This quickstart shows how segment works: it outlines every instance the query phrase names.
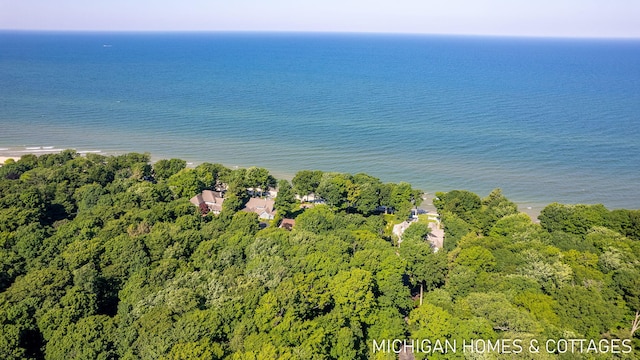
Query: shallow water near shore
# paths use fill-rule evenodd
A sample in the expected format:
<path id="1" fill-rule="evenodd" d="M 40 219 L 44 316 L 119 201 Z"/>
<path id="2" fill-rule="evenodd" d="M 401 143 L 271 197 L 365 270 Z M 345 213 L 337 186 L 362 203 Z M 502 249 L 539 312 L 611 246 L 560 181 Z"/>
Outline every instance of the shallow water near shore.
<path id="1" fill-rule="evenodd" d="M 368 173 L 389 182 L 407 181 L 429 193 L 465 188 L 484 196 L 497 187 L 523 207 L 537 208 L 554 201 L 566 203 L 602 203 L 611 208 L 640 208 L 640 41 L 445 37 L 431 36 L 311 34 L 123 34 L 17 33 L 3 32 L 0 41 L 0 156 L 68 148 L 114 154 L 132 151 L 151 152 L 154 158 L 180 157 L 192 163 L 219 162 L 231 167 L 262 166 L 285 178 L 302 169 Z"/>

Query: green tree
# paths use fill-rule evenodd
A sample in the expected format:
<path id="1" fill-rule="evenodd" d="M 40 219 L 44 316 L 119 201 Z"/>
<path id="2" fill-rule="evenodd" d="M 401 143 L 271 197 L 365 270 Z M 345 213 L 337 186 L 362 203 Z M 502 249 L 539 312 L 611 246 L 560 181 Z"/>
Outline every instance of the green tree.
<path id="1" fill-rule="evenodd" d="M 592 227 L 604 225 L 608 212 L 602 205 L 564 205 L 556 203 L 552 203 L 543 209 L 538 218 L 542 227 L 550 232 L 555 231 L 563 231 L 569 233 L 580 235 L 585 235 Z"/>
<path id="2" fill-rule="evenodd" d="M 412 284 L 421 287 L 422 291 L 428 291 L 444 284 L 445 277 L 447 273 L 447 260 L 445 252 L 434 253 L 429 243 L 421 239 L 413 239 L 409 238 L 402 242 L 399 254 L 407 263 L 407 270 Z"/>
<path id="3" fill-rule="evenodd" d="M 250 167 L 252 168 L 247 169 L 245 177 L 245 183 L 254 190 L 254 196 L 256 190 L 260 188 L 260 195 L 261 197 L 263 192 L 276 185 L 276 180 L 270 174 L 267 169 L 255 167 Z"/>
<path id="4" fill-rule="evenodd" d="M 344 174 L 336 173 L 324 173 L 317 189 L 317 194 L 325 200 L 327 204 L 337 209 L 346 209 L 348 205 L 348 187 L 349 183 L 348 179 Z"/>
<path id="5" fill-rule="evenodd" d="M 303 198 L 315 193 L 322 179 L 323 173 L 320 171 L 302 170 L 297 173 L 292 180 L 293 186 L 294 191 Z"/>
<path id="6" fill-rule="evenodd" d="M 358 191 L 357 195 L 352 202 L 352 206 L 360 213 L 365 214 L 373 213 L 381 204 L 382 184 L 379 179 L 373 177 L 367 174 L 360 173 L 353 176 L 353 184 L 357 187 Z"/>
<path id="7" fill-rule="evenodd" d="M 340 271 L 334 278 L 331 283 L 331 291 L 336 304 L 346 316 L 350 317 L 364 323 L 370 323 L 372 319 L 370 317 L 375 305 L 374 286 L 372 274 L 365 270 L 355 268 L 348 271 Z"/>
<path id="8" fill-rule="evenodd" d="M 190 198 L 196 195 L 206 188 L 206 184 L 199 177 L 197 172 L 192 169 L 183 169 L 171 176 L 167 182 L 171 190 L 177 197 Z"/>
<path id="9" fill-rule="evenodd" d="M 335 220 L 336 216 L 334 212 L 326 206 L 321 205 L 307 210 L 296 218 L 296 229 L 305 230 L 317 234 L 327 232 L 333 229 L 335 225 Z"/>
<path id="10" fill-rule="evenodd" d="M 199 340 L 185 343 L 176 343 L 172 348 L 166 359 L 169 360 L 214 360 L 223 359 L 224 355 L 224 350 L 220 344 L 213 342 L 208 338 L 204 338 Z"/>
<path id="11" fill-rule="evenodd" d="M 604 300 L 599 292 L 591 290 L 578 286 L 567 286 L 558 290 L 554 297 L 558 303 L 557 313 L 562 323 L 588 338 L 597 338 L 614 327 L 616 323 L 616 319 L 620 317 L 620 308 L 609 303 Z"/>
<path id="12" fill-rule="evenodd" d="M 290 183 L 286 180 L 280 180 L 278 183 L 278 194 L 275 200 L 275 207 L 280 215 L 284 217 L 288 217 L 295 211 L 296 205 L 295 195 L 292 188 Z"/>
<path id="13" fill-rule="evenodd" d="M 540 227 L 532 222 L 531 218 L 526 213 L 518 213 L 505 216 L 496 221 L 490 230 L 488 235 L 494 237 L 507 237 L 514 241 L 521 240 L 529 240 L 536 236 Z"/>
<path id="14" fill-rule="evenodd" d="M 475 271 L 490 271 L 494 269 L 496 265 L 496 258 L 490 251 L 483 247 L 479 246 L 475 246 L 463 249 L 460 251 L 455 259 L 454 264 L 465 266 Z"/>
<path id="15" fill-rule="evenodd" d="M 518 214 L 518 210 L 517 205 L 506 198 L 500 189 L 494 189 L 488 196 L 482 199 L 482 203 L 481 214 L 479 215 L 481 224 L 481 228 L 484 234 L 487 235 L 495 223 L 506 216 Z"/>
<path id="16" fill-rule="evenodd" d="M 222 184 L 224 178 L 230 174 L 231 170 L 227 168 L 220 164 L 202 163 L 194 169 L 197 172 L 198 176 L 204 184 L 206 188 L 213 189 L 219 188 Z"/>
<path id="17" fill-rule="evenodd" d="M 176 174 L 183 169 L 186 168 L 186 161 L 179 159 L 171 159 L 169 160 L 163 159 L 156 162 L 153 166 L 153 170 L 155 175 L 157 179 L 167 179 Z"/>
<path id="18" fill-rule="evenodd" d="M 500 331 L 529 332 L 537 332 L 539 326 L 532 317 L 528 313 L 517 308 L 508 300 L 504 294 L 490 292 L 488 293 L 471 293 L 461 301 L 458 305 L 463 313 L 468 312 L 473 316 L 484 318 L 490 321 L 494 329 Z"/>
<path id="19" fill-rule="evenodd" d="M 389 197 L 389 205 L 394 208 L 397 216 L 401 219 L 409 217 L 412 208 L 420 205 L 422 201 L 421 192 L 422 191 L 413 189 L 410 184 L 403 182 L 396 184 L 392 184 L 391 187 Z"/>
<path id="20" fill-rule="evenodd" d="M 424 303 L 424 304 L 412 310 L 409 316 L 408 323 L 412 338 L 419 339 L 437 339 L 442 340 L 451 338 L 455 331 L 454 324 L 452 323 L 453 317 L 445 310 L 429 303 Z"/>
<path id="21" fill-rule="evenodd" d="M 471 192 L 463 190 L 452 190 L 452 191 L 445 193 L 440 192 L 436 193 L 436 197 L 433 201 L 433 203 L 441 214 L 445 212 L 454 214 L 461 219 L 470 224 L 477 224 L 477 217 L 482 205 L 482 202 L 479 196 Z"/>

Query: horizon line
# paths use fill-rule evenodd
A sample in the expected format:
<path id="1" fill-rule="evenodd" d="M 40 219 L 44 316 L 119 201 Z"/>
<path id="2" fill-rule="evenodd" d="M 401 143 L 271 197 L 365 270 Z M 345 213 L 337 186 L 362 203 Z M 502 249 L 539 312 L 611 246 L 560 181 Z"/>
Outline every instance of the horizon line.
<path id="1" fill-rule="evenodd" d="M 587 40 L 640 40 L 640 36 L 613 36 L 573 35 L 549 35 L 515 34 L 475 33 L 449 33 L 427 32 L 379 31 L 353 31 L 331 30 L 260 30 L 236 29 L 232 30 L 216 29 L 209 29 L 201 30 L 187 29 L 183 30 L 175 29 L 166 30 L 152 29 L 59 29 L 8 29 L 0 28 L 0 32 L 6 33 L 10 32 L 35 33 L 83 33 L 106 34 L 217 34 L 299 34 L 320 35 L 324 34 L 339 35 L 358 35 L 425 36 L 462 37 L 495 38 L 514 38 L 537 39 L 564 39 Z"/>

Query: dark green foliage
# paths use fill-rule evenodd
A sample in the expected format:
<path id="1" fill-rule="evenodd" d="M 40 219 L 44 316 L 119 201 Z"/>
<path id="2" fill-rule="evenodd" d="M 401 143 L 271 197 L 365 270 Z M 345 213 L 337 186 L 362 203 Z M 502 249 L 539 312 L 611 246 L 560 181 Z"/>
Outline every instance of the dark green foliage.
<path id="1" fill-rule="evenodd" d="M 316 192 L 322 178 L 322 172 L 320 171 L 302 170 L 297 173 L 292 180 L 294 190 L 299 196 L 305 197 L 309 195 Z"/>
<path id="2" fill-rule="evenodd" d="M 484 234 L 487 235 L 496 222 L 507 216 L 518 214 L 517 205 L 506 198 L 502 193 L 500 189 L 495 189 L 486 197 L 482 199 L 482 205 L 481 212 L 479 215 L 480 226 Z"/>
<path id="3" fill-rule="evenodd" d="M 436 193 L 436 198 L 433 202 L 440 213 L 452 213 L 468 223 L 475 224 L 477 223 L 477 217 L 482 205 L 481 198 L 477 195 L 468 191 L 462 190 L 454 190 L 446 193 Z"/>
<path id="4" fill-rule="evenodd" d="M 301 230 L 303 230 L 318 234 L 330 231 L 335 228 L 335 213 L 326 206 L 317 206 L 308 210 L 296 218 L 296 226 Z"/>
<path id="5" fill-rule="evenodd" d="M 604 299 L 600 293 L 582 287 L 568 286 L 558 291 L 555 297 L 559 305 L 557 310 L 561 322 L 588 338 L 594 338 L 599 336 L 616 325 L 616 320 L 620 319 L 620 311 L 622 310 Z"/>
<path id="6" fill-rule="evenodd" d="M 594 226 L 601 226 L 605 225 L 605 219 L 608 213 L 605 207 L 601 205 L 565 205 L 553 203 L 543 209 L 539 217 L 540 222 L 543 228 L 549 231 L 562 231 L 573 234 L 584 235 Z"/>
<path id="7" fill-rule="evenodd" d="M 172 192 L 179 198 L 189 198 L 199 193 L 203 190 L 207 188 L 207 184 L 197 171 L 193 169 L 183 169 L 168 178 L 167 183 Z"/>
<path id="8" fill-rule="evenodd" d="M 405 182 L 402 182 L 398 184 L 386 184 L 390 188 L 389 193 L 388 205 L 394 208 L 399 218 L 408 218 L 410 214 L 411 209 L 420 205 L 422 201 L 421 191 L 412 188 L 411 185 Z M 382 202 L 381 200 L 381 205 L 385 205 Z"/>
<path id="9" fill-rule="evenodd" d="M 442 252 L 434 253 L 430 245 L 421 238 L 405 238 L 400 246 L 400 255 L 407 263 L 407 272 L 412 283 L 418 285 L 423 285 L 426 291 L 442 286 L 444 284 L 447 267 L 446 253 Z M 410 228 L 416 225 L 414 223 Z"/>
<path id="10" fill-rule="evenodd" d="M 331 206 L 338 209 L 345 209 L 349 206 L 348 199 L 348 192 L 351 182 L 348 176 L 337 173 L 324 173 L 317 189 L 317 195 L 322 198 Z"/>
<path id="11" fill-rule="evenodd" d="M 303 170 L 297 173 L 292 182 L 295 193 L 305 201 L 312 199 L 311 194 L 315 194 L 315 200 L 322 200 L 335 209 L 369 215 L 379 211 L 380 207 L 385 207 L 388 212 L 394 212 L 399 218 L 408 218 L 412 209 L 420 205 L 422 201 L 422 191 L 413 188 L 407 183 L 396 184 L 392 183 L 383 184 L 380 180 L 369 175 L 361 173 L 355 175 L 331 172 L 325 173 L 318 171 Z"/>
<path id="12" fill-rule="evenodd" d="M 618 209 L 610 212 L 606 217 L 605 222 L 605 226 L 629 238 L 640 241 L 640 210 L 628 210 Z"/>
<path id="13" fill-rule="evenodd" d="M 444 224 L 445 233 L 444 244 L 445 249 L 449 251 L 455 249 L 459 241 L 467 234 L 472 231 L 473 227 L 468 223 L 460 218 L 456 214 L 450 213 L 445 212 L 441 213 L 441 217 Z"/>
<path id="14" fill-rule="evenodd" d="M 148 153 L 107 156 L 66 152 L 38 157 L 26 156 L 1 168 L 0 175 L 0 358 L 5 359 L 299 359 L 345 359 L 394 358 L 371 353 L 372 340 L 413 338 L 454 339 L 544 338 L 570 336 L 594 338 L 627 337 L 635 311 L 640 310 L 640 253 L 638 211 L 618 210 L 610 212 L 601 206 L 552 204 L 541 214 L 541 226 L 522 213 L 496 189 L 484 199 L 465 191 L 440 192 L 436 201 L 445 231 L 445 248 L 436 251 L 428 241 L 430 229 L 423 219 L 408 227 L 399 246 L 391 241 L 390 228 L 408 217 L 411 209 L 421 202 L 420 192 L 405 183 L 383 184 L 372 176 L 301 171 L 291 184 L 281 180 L 276 204 L 281 216 L 296 216 L 296 225 L 291 231 L 261 224 L 256 214 L 240 211 L 247 199 L 247 187 L 266 189 L 274 180 L 263 168 L 229 170 L 220 164 L 203 164 L 188 170 L 183 159 L 161 160 L 150 170 Z M 188 200 L 202 189 L 227 189 L 222 214 L 203 216 Z M 328 204 L 306 204 L 309 208 L 296 210 L 294 193 L 304 196 L 317 192 Z M 377 214 L 379 206 L 392 207 L 395 214 Z"/>
<path id="15" fill-rule="evenodd" d="M 267 169 L 255 167 L 250 167 L 252 168 L 247 169 L 245 177 L 245 184 L 249 187 L 254 189 L 254 195 L 261 195 L 271 187 L 276 187 L 276 180 L 270 174 Z M 257 189 L 261 189 L 258 192 Z"/>
<path id="16" fill-rule="evenodd" d="M 169 160 L 163 159 L 156 162 L 153 166 L 153 170 L 156 178 L 159 179 L 167 179 L 186 167 L 186 161 L 179 159 L 171 159 Z"/>
<path id="17" fill-rule="evenodd" d="M 292 188 L 290 183 L 286 180 L 280 180 L 278 183 L 278 195 L 275 200 L 275 207 L 277 210 L 279 215 L 283 217 L 289 217 L 296 209 L 296 202 L 295 195 Z"/>

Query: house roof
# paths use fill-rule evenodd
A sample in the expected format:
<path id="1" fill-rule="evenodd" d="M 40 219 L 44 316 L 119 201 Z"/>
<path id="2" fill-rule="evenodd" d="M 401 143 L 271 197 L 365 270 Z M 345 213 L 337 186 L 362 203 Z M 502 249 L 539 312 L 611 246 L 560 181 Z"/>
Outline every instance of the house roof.
<path id="1" fill-rule="evenodd" d="M 204 190 L 201 195 L 204 202 L 208 203 L 212 203 L 214 204 L 220 202 L 220 204 L 223 200 L 222 195 L 220 192 L 216 192 L 209 190 Z"/>
<path id="2" fill-rule="evenodd" d="M 288 230 L 292 230 L 292 229 L 295 225 L 295 221 L 294 219 L 290 219 L 286 218 L 282 220 L 279 227 Z"/>
<path id="3" fill-rule="evenodd" d="M 222 211 L 222 204 L 224 200 L 221 193 L 209 190 L 204 190 L 202 193 L 198 194 L 190 199 L 190 202 L 196 206 L 199 206 L 204 203 L 211 211 L 218 212 Z"/>
<path id="4" fill-rule="evenodd" d="M 197 194 L 197 195 L 191 198 L 190 201 L 190 202 L 196 206 L 198 206 L 202 203 L 204 202 L 202 194 Z"/>
<path id="5" fill-rule="evenodd" d="M 254 212 L 260 215 L 265 213 L 271 215 L 275 214 L 274 208 L 275 202 L 274 200 L 251 197 L 243 210 L 249 212 Z"/>

